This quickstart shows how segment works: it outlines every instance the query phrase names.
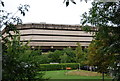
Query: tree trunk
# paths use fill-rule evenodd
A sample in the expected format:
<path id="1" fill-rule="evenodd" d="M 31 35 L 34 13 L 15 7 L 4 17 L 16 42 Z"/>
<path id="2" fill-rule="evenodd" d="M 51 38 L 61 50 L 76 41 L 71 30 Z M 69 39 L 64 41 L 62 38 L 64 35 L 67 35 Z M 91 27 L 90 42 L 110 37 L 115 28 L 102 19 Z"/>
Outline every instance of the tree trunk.
<path id="1" fill-rule="evenodd" d="M 104 72 L 102 72 L 102 81 L 104 81 Z"/>

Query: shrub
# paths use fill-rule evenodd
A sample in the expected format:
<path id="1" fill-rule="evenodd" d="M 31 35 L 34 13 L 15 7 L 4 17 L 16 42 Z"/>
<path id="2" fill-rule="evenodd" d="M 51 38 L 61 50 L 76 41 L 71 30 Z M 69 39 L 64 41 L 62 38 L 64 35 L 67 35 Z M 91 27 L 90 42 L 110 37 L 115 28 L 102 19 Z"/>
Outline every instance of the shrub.
<path id="1" fill-rule="evenodd" d="M 6 81 L 10 80 L 8 81 L 18 81 L 16 80 L 25 81 L 30 81 L 34 79 L 36 80 L 36 79 L 40 80 L 38 79 L 44 79 L 43 77 L 44 73 L 40 72 L 38 75 L 38 73 L 39 69 L 40 50 L 30 50 L 30 47 L 26 44 L 28 43 L 24 44 L 21 42 L 20 41 L 20 36 L 16 36 L 18 35 L 14 36 L 11 36 L 14 38 L 11 40 L 3 41 L 3 45 L 4 47 L 2 53 L 3 51 L 2 59 L 3 57 L 2 62 L 3 62 L 2 65 L 3 66 L 2 73 L 2 80 L 4 81 L 8 80 Z M 37 75 L 41 76 L 40 77 L 36 77 Z"/>
<path id="2" fill-rule="evenodd" d="M 67 67 L 71 67 L 73 69 L 78 69 L 79 64 L 77 63 L 61 63 L 59 64 L 40 64 L 40 70 L 44 71 L 55 70 L 65 70 L 66 68 Z"/>

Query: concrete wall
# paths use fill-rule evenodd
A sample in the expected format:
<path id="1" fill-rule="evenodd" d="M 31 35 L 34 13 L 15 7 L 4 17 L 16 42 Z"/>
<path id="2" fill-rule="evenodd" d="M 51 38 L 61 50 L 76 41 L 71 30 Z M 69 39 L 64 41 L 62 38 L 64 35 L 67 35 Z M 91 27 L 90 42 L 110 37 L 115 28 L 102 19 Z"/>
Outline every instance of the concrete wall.
<path id="1" fill-rule="evenodd" d="M 92 39 L 93 35 L 90 33 L 88 33 L 84 31 L 82 31 L 80 26 L 78 25 L 68 25 L 52 24 L 40 24 L 33 23 L 29 24 L 17 25 L 17 29 L 20 31 L 21 37 L 21 42 L 27 42 L 28 40 L 32 41 L 28 44 L 31 46 L 41 46 L 42 48 L 46 47 L 45 48 L 49 47 L 50 50 L 51 47 L 57 49 L 61 48 L 60 49 L 64 47 L 70 47 L 68 46 L 74 47 L 78 46 L 75 44 L 78 42 L 82 45 L 80 46 L 84 46 L 84 47 L 89 45 L 91 42 L 93 38 Z M 7 36 L 5 33 L 2 35 Z M 12 31 L 11 33 L 14 35 L 14 34 Z"/>

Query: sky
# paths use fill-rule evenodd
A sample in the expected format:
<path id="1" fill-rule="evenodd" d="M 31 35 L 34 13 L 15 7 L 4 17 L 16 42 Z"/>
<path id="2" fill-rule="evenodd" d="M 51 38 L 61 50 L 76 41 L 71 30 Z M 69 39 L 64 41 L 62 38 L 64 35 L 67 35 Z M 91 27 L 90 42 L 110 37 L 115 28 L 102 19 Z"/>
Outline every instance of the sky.
<path id="1" fill-rule="evenodd" d="M 87 4 L 84 0 L 81 3 L 80 0 L 73 0 L 77 3 L 76 5 L 70 2 L 69 6 L 67 8 L 65 3 L 62 2 L 65 0 L 3 0 L 5 4 L 5 5 L 4 9 L 9 12 L 14 13 L 17 11 L 17 7 L 21 4 L 26 4 L 30 5 L 29 12 L 26 12 L 26 16 L 22 17 L 24 16 L 20 15 L 20 13 L 17 13 L 16 15 L 21 17 L 21 18 L 24 24 L 25 23 L 36 23 L 45 22 L 51 24 L 72 24 L 70 25 L 76 24 L 80 24 L 81 15 L 85 12 L 87 12 L 90 10 L 88 9 L 92 7 L 91 3 L 92 1 L 93 0 L 88 0 Z"/>

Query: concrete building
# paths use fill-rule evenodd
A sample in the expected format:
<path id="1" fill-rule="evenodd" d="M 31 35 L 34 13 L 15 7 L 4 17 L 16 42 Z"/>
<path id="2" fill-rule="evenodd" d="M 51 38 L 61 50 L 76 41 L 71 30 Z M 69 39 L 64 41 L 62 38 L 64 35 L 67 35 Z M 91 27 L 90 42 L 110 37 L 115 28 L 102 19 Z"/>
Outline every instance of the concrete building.
<path id="1" fill-rule="evenodd" d="M 26 24 L 18 25 L 16 26 L 19 31 L 20 31 L 21 37 L 21 42 L 26 42 L 30 40 L 29 46 L 33 47 L 35 48 L 40 46 L 42 48 L 40 49 L 47 50 L 51 50 L 62 49 L 66 47 L 70 47 L 74 49 L 77 46 L 76 43 L 79 42 L 83 48 L 88 46 L 91 42 L 93 38 L 93 35 L 90 33 L 84 32 L 86 31 L 81 30 L 81 26 L 77 25 L 70 25 L 54 24 L 38 23 L 29 23 L 31 24 Z M 5 32 L 5 28 L 2 32 L 4 37 L 7 36 Z M 13 34 L 15 34 L 12 31 L 10 32 Z"/>

